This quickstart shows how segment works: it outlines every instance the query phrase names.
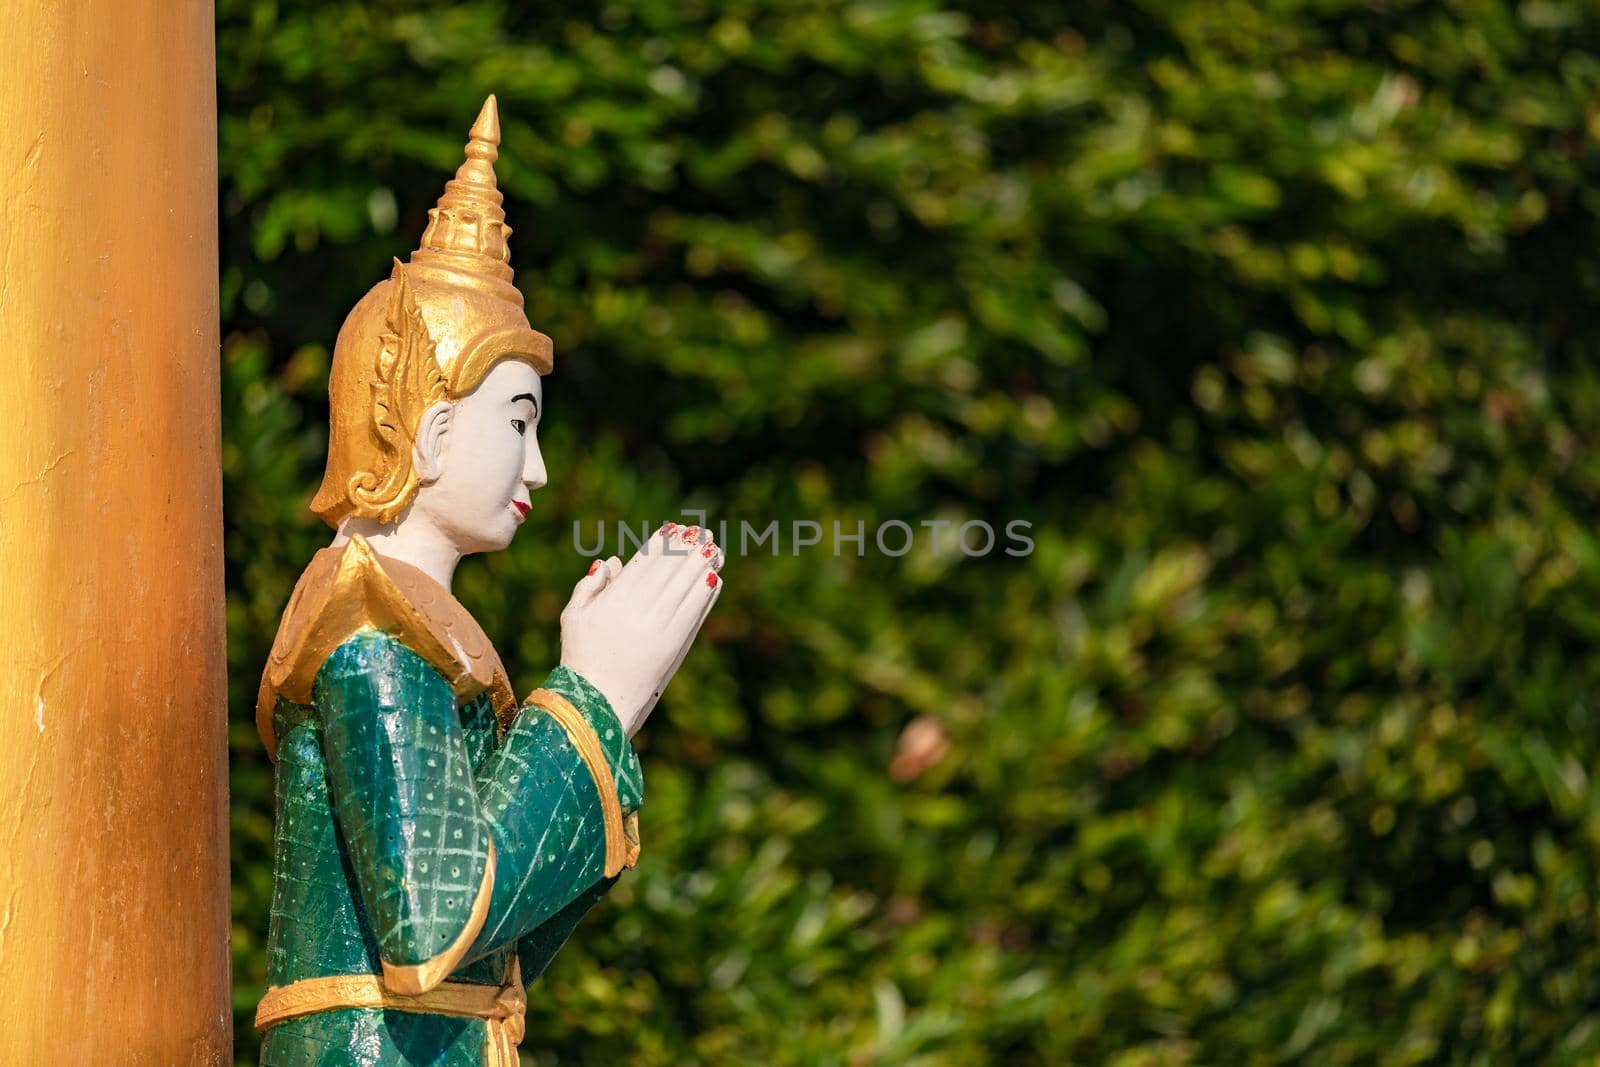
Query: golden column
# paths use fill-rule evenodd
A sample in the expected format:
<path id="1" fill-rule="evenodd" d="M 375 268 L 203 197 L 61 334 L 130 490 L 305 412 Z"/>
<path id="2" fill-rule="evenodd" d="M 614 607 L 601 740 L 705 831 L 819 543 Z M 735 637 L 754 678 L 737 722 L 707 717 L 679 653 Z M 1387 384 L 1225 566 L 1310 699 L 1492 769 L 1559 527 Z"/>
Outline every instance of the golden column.
<path id="1" fill-rule="evenodd" d="M 0 681 L 0 1064 L 210 1064 L 230 1060 L 224 614 L 220 509 L 215 81 L 212 7 L 198 0 L 0 0 L 8 47 L 0 84 Z"/>

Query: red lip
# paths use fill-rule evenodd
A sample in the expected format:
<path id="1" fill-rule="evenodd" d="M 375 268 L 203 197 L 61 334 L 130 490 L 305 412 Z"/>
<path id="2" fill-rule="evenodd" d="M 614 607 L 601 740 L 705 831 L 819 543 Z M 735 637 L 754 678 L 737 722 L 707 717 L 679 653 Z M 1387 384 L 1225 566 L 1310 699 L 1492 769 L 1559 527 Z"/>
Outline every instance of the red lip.
<path id="1" fill-rule="evenodd" d="M 517 510 L 520 516 L 525 517 L 531 509 L 531 505 L 520 501 L 513 501 L 512 504 Z"/>

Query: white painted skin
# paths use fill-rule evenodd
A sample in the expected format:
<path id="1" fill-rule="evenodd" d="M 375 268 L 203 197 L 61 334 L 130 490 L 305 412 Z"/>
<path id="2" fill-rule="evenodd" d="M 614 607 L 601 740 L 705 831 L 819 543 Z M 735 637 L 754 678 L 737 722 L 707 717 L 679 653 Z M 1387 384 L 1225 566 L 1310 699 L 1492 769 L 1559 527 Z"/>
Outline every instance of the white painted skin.
<path id="1" fill-rule="evenodd" d="M 379 554 L 415 565 L 449 590 L 457 564 L 467 554 L 499 550 L 509 545 L 531 505 L 532 493 L 546 484 L 547 474 L 536 436 L 543 405 L 541 378 L 530 365 L 506 359 L 495 365 L 474 390 L 457 402 L 432 405 L 420 418 L 412 457 L 421 483 L 409 507 L 390 525 L 353 517 L 342 523 L 332 544 L 340 545 L 353 535 L 364 536 Z M 563 665 L 583 676 L 607 698 L 630 737 L 641 727 L 683 659 L 723 586 L 711 578 L 724 559 L 707 532 L 694 527 L 665 527 L 625 567 L 617 556 L 600 562 L 578 584 L 561 617 Z"/>

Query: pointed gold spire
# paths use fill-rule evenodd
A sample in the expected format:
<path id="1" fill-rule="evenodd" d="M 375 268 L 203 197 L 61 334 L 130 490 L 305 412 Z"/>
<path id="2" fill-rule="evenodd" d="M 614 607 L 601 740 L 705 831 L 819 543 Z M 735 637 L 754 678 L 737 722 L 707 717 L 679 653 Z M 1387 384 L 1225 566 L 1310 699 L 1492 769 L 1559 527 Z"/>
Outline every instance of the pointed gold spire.
<path id="1" fill-rule="evenodd" d="M 482 142 L 487 145 L 490 153 L 487 157 L 491 162 L 497 157 L 496 150 L 500 142 L 500 128 L 496 97 L 491 93 L 486 99 L 474 124 L 469 132 L 469 138 L 475 142 Z M 469 143 L 468 154 L 472 155 L 473 146 Z"/>
<path id="2" fill-rule="evenodd" d="M 500 140 L 500 127 L 496 97 L 489 95 L 471 129 L 465 151 L 466 158 L 429 214 L 430 222 L 409 262 L 431 274 L 436 270 L 466 277 L 457 281 L 476 278 L 504 298 L 521 305 L 521 294 L 510 284 L 513 276 L 507 240 L 512 230 L 507 226 L 494 168 Z"/>

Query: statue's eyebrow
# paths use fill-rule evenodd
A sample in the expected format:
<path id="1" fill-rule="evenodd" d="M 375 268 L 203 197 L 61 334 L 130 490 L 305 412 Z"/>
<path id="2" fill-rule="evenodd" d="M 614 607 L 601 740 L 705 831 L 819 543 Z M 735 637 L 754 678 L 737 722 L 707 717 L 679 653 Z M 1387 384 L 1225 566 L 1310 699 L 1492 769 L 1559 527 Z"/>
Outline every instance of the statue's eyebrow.
<path id="1" fill-rule="evenodd" d="M 537 418 L 539 411 L 539 405 L 537 399 L 530 393 L 518 393 L 510 399 L 512 404 L 519 400 L 526 399 L 529 401 L 533 408 L 534 417 Z"/>

